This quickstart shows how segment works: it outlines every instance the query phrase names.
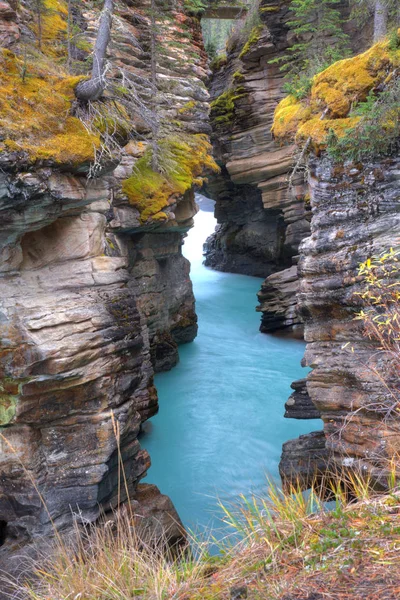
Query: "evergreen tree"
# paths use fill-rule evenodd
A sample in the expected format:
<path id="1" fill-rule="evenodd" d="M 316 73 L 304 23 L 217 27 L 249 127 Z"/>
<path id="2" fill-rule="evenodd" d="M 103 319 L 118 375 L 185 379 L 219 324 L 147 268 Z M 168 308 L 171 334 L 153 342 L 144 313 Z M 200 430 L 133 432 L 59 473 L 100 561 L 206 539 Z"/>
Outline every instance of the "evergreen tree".
<path id="1" fill-rule="evenodd" d="M 337 6 L 341 0 L 292 0 L 290 7 L 293 15 L 288 24 L 295 35 L 295 41 L 284 56 L 271 61 L 281 63 L 281 70 L 285 72 L 287 77 L 286 91 L 300 97 L 306 95 L 310 84 L 311 77 L 315 74 L 348 54 L 348 37 L 344 32 L 342 26 L 343 20 Z"/>

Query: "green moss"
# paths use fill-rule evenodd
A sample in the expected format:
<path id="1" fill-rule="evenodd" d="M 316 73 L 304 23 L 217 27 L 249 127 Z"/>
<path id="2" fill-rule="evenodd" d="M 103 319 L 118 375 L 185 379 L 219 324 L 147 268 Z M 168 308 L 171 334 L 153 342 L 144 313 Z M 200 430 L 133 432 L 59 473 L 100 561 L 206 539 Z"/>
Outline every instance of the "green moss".
<path id="1" fill-rule="evenodd" d="M 0 426 L 6 426 L 12 421 L 16 414 L 17 401 L 17 397 L 10 395 L 0 394 Z"/>
<path id="2" fill-rule="evenodd" d="M 235 102 L 246 95 L 246 91 L 244 87 L 233 88 L 229 89 L 222 94 L 215 100 L 211 104 L 211 119 L 216 123 L 227 123 L 233 120 L 235 112 Z"/>
<path id="3" fill-rule="evenodd" d="M 253 45 L 257 43 L 260 38 L 261 34 L 263 30 L 263 25 L 258 25 L 254 27 L 253 28 L 249 35 L 249 37 L 242 50 L 239 56 L 241 60 L 249 51 Z"/>
<path id="4" fill-rule="evenodd" d="M 245 79 L 244 75 L 239 71 L 236 71 L 233 75 L 233 80 L 236 82 L 241 82 L 245 80 Z"/>
<path id="5" fill-rule="evenodd" d="M 128 198 L 131 204 L 139 211 L 141 222 L 166 220 L 167 216 L 164 209 L 174 202 L 177 196 L 182 195 L 194 185 L 203 183 L 202 175 L 205 168 L 219 170 L 210 153 L 211 147 L 207 137 L 201 134 L 188 136 L 184 139 L 173 137 L 166 138 L 158 143 L 159 153 L 160 173 L 152 170 L 152 154 L 149 149 L 136 163 L 131 177 L 123 182 L 122 191 Z"/>
<path id="6" fill-rule="evenodd" d="M 210 64 L 210 68 L 214 71 L 218 70 L 223 66 L 227 64 L 227 54 L 223 54 L 216 57 L 212 60 Z"/>
<path id="7" fill-rule="evenodd" d="M 177 111 L 181 114 L 184 114 L 191 111 L 192 110 L 196 107 L 196 102 L 193 100 L 191 100 L 187 102 Z"/>

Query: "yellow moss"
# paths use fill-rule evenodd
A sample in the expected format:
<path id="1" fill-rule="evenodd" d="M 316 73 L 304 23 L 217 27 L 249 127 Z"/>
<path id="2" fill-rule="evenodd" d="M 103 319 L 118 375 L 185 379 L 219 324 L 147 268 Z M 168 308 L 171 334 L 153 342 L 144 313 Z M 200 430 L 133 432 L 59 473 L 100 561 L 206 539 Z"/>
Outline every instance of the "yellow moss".
<path id="1" fill-rule="evenodd" d="M 292 96 L 283 99 L 276 109 L 272 129 L 274 136 L 279 139 L 287 139 L 292 140 L 294 136 L 297 142 L 303 142 L 311 136 L 314 149 L 319 150 L 324 144 L 328 133 L 332 129 L 338 137 L 344 136 L 345 131 L 359 123 L 360 117 L 348 117 L 352 107 L 359 102 L 365 101 L 370 91 L 387 80 L 390 73 L 400 66 L 400 49 L 390 50 L 390 42 L 384 41 L 376 44 L 364 53 L 351 58 L 339 61 L 314 77 L 310 98 L 298 101 Z M 325 113 L 326 118 L 321 120 L 321 113 Z M 388 123 L 389 129 L 392 123 Z"/>
<path id="2" fill-rule="evenodd" d="M 63 0 L 44 0 L 41 15 L 41 49 L 44 54 L 54 57 L 65 56 L 66 52 L 66 44 L 68 7 L 67 3 Z M 35 34 L 39 36 L 39 23 L 37 22 L 34 28 Z"/>
<path id="3" fill-rule="evenodd" d="M 154 172 L 151 167 L 151 154 L 148 150 L 135 164 L 132 176 L 123 182 L 122 189 L 131 203 L 140 213 L 140 218 L 143 223 L 149 220 L 165 220 L 166 216 L 162 210 L 175 201 L 177 195 L 182 195 L 195 184 L 201 185 L 203 172 L 207 168 L 214 170 L 219 170 L 210 153 L 211 147 L 207 137 L 199 134 L 187 137 L 183 140 L 175 137 L 168 138 L 159 142 L 159 151 L 161 159 L 167 165 L 163 173 Z"/>
<path id="4" fill-rule="evenodd" d="M 311 109 L 295 99 L 295 97 L 290 95 L 282 100 L 278 105 L 275 111 L 272 132 L 276 138 L 280 138 L 293 137 L 297 130 L 299 123 L 304 122 L 311 114 Z"/>
<path id="5" fill-rule="evenodd" d="M 314 78 L 311 96 L 311 100 L 321 107 L 329 107 L 330 116 L 341 118 L 347 116 L 353 103 L 365 100 L 368 94 L 376 85 L 385 80 L 389 71 L 400 65 L 400 50 L 390 52 L 387 41 L 376 44 L 366 52 L 351 58 L 339 61 L 328 68 Z"/>
<path id="6" fill-rule="evenodd" d="M 68 117 L 63 125 L 62 132 L 46 139 L 45 145 L 38 145 L 34 143 L 27 145 L 28 151 L 37 159 L 45 159 L 54 161 L 61 164 L 77 164 L 93 160 L 95 150 L 98 146 L 98 138 L 92 135 L 88 135 L 87 131 L 81 121 L 74 117 Z"/>
<path id="7" fill-rule="evenodd" d="M 65 21 L 60 14 L 56 13 L 57 14 L 49 14 L 43 16 L 42 30 L 43 41 L 54 41 L 57 39 L 63 39 L 65 32 L 66 34 L 67 25 Z"/>
<path id="8" fill-rule="evenodd" d="M 160 221 L 162 222 L 168 220 L 168 217 L 166 213 L 162 211 L 159 212 L 152 216 L 152 220 L 155 221 Z"/>
<path id="9" fill-rule="evenodd" d="M 44 3 L 45 8 L 49 10 L 57 11 L 61 14 L 66 17 L 68 17 L 68 5 L 66 1 L 62 0 L 45 0 Z"/>
<path id="10" fill-rule="evenodd" d="M 41 159 L 51 160 L 57 163 L 65 163 L 78 164 L 92 160 L 94 155 L 94 147 L 99 146 L 100 141 L 98 137 L 89 134 L 81 122 L 69 114 L 74 96 L 74 89 L 81 77 L 63 76 L 59 69 L 58 77 L 50 73 L 44 78 L 41 69 L 37 69 L 35 64 L 29 64 L 25 78 L 22 78 L 23 61 L 7 50 L 0 51 L 0 127 L 4 136 L 3 149 L 24 151 L 28 154 L 32 162 Z"/>
<path id="11" fill-rule="evenodd" d="M 311 136 L 314 149 L 318 152 L 324 148 L 327 136 L 331 130 L 333 131 L 338 138 L 343 137 L 346 133 L 346 131 L 352 128 L 360 121 L 360 117 L 353 117 L 338 119 L 327 119 L 321 120 L 320 117 L 315 117 L 302 124 L 298 129 L 296 137 L 296 142 L 300 143 L 305 141 Z"/>

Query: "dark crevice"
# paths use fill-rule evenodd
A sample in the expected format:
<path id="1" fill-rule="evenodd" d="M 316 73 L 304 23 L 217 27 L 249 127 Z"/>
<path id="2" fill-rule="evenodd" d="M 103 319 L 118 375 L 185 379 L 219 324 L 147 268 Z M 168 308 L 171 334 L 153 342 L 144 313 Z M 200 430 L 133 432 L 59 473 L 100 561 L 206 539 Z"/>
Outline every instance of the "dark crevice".
<path id="1" fill-rule="evenodd" d="M 3 520 L 0 520 L 0 548 L 5 543 L 7 536 L 7 522 Z"/>

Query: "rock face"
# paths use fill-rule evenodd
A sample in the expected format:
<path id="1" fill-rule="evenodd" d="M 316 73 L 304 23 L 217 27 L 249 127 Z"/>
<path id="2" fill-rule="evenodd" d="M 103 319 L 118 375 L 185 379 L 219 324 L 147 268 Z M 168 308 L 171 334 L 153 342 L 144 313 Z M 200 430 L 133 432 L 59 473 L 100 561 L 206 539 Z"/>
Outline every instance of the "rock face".
<path id="1" fill-rule="evenodd" d="M 147 484 L 139 484 L 135 497 L 135 501 L 132 505 L 134 512 L 136 529 L 138 533 L 139 538 L 149 544 L 162 545 L 164 542 L 170 549 L 177 549 L 187 544 L 187 537 L 186 532 L 178 514 L 168 496 L 162 495 L 155 485 Z"/>
<path id="2" fill-rule="evenodd" d="M 383 373 L 391 361 L 389 356 L 378 352 L 377 345 L 364 337 L 361 323 L 354 318 L 360 307 L 360 299 L 356 294 L 362 290 L 363 285 L 358 273 L 358 265 L 373 255 L 379 255 L 400 243 L 400 191 L 399 184 L 400 162 L 398 156 L 368 163 L 339 168 L 325 158 L 314 158 L 310 163 L 310 185 L 313 216 L 311 223 L 311 236 L 305 239 L 300 247 L 298 304 L 305 327 L 306 350 L 304 364 L 313 368 L 306 379 L 307 390 L 296 390 L 287 403 L 287 415 L 299 419 L 298 408 L 307 417 L 309 408 L 308 397 L 324 422 L 323 438 L 319 433 L 303 436 L 284 445 L 280 469 L 282 476 L 287 482 L 299 477 L 308 485 L 316 470 L 323 474 L 329 462 L 329 470 L 338 471 L 349 468 L 368 474 L 381 486 L 386 486 L 391 461 L 398 460 L 400 424 L 398 419 L 392 416 L 388 419 L 381 409 L 383 405 L 391 404 L 392 392 L 374 371 L 378 360 L 379 371 Z M 316 462 L 311 461 L 315 441 L 318 449 Z"/>
<path id="3" fill-rule="evenodd" d="M 129 142 L 115 164 L 105 162 L 97 179 L 87 179 L 88 163 L 64 163 L 59 159 L 29 160 L 26 153 L 16 152 L 12 143 L 0 153 L 0 277 L 1 281 L 0 326 L 0 570 L 8 567 L 11 554 L 25 544 L 71 524 L 73 511 L 89 521 L 97 520 L 100 510 L 116 506 L 118 499 L 118 457 L 120 453 L 132 496 L 150 464 L 148 453 L 141 449 L 137 437 L 142 422 L 158 412 L 157 394 L 153 384 L 154 371 L 171 368 L 178 360 L 177 344 L 192 341 L 198 329 L 188 263 L 180 249 L 196 209 L 193 190 L 171 196 L 161 220 L 145 219 L 121 191 L 121 182 L 131 173 L 140 145 Z M 164 92 L 159 114 L 164 118 L 180 118 L 181 130 L 191 135 L 208 131 L 205 55 L 201 47 L 199 21 L 184 14 L 180 3 L 174 3 L 173 18 L 162 22 L 171 40 L 187 31 L 184 52 L 196 57 L 191 61 L 181 59 L 182 43 L 160 58 L 159 73 Z M 146 2 L 120 2 L 111 58 L 111 70 L 122 66 L 143 83 L 149 80 L 150 60 L 146 48 L 149 38 L 149 19 Z M 18 34 L 34 19 L 26 5 L 7 9 L 0 5 L 0 27 L 3 18 L 17 34 L 6 39 L 9 50 L 18 54 Z M 97 13 L 84 4 L 79 17 L 89 42 L 94 40 Z M 179 110 L 189 104 L 191 109 Z"/>
<path id="4" fill-rule="evenodd" d="M 335 167 L 326 159 L 316 159 L 310 165 L 310 184 L 313 215 L 310 237 L 301 244 L 299 265 L 300 281 L 299 306 L 305 325 L 305 337 L 307 344 L 305 363 L 313 369 L 307 379 L 307 390 L 314 405 L 321 412 L 328 450 L 338 465 L 359 467 L 380 479 L 384 476 L 391 458 L 398 455 L 399 419 L 385 419 L 378 409 L 390 392 L 370 368 L 377 349 L 363 335 L 361 325 L 354 317 L 360 306 L 356 293 L 362 285 L 357 275 L 358 264 L 373 255 L 379 255 L 400 242 L 400 191 L 399 184 L 400 162 L 398 157 L 375 162 L 344 168 Z M 388 357 L 380 356 L 381 368 Z"/>
<path id="5" fill-rule="evenodd" d="M 306 379 L 301 379 L 292 383 L 290 387 L 294 390 L 285 405 L 285 416 L 286 418 L 303 419 L 318 419 L 321 415 L 313 403 L 308 393 L 306 382 Z"/>
<path id="6" fill-rule="evenodd" d="M 262 313 L 262 320 L 260 328 L 261 332 L 266 333 L 288 328 L 299 337 L 303 337 L 303 326 L 297 308 L 297 295 L 299 288 L 297 264 L 292 267 L 271 275 L 265 280 L 258 295 L 258 299 L 260 303 L 256 310 Z"/>
<path id="7" fill-rule="evenodd" d="M 217 100 L 224 93 L 233 93 L 235 110 L 223 116 L 218 111 L 212 110 L 213 143 L 218 163 L 223 164 L 222 175 L 211 179 L 207 191 L 216 201 L 216 216 L 220 225 L 216 233 L 208 240 L 206 264 L 220 270 L 237 272 L 264 277 L 285 267 L 291 267 L 291 257 L 296 254 L 299 243 L 309 230 L 308 217 L 299 186 L 297 203 L 289 196 L 286 175 L 292 163 L 292 147 L 281 147 L 275 143 L 270 131 L 275 107 L 284 94 L 282 90 L 282 76 L 278 65 L 270 63 L 288 47 L 288 2 L 280 2 L 279 9 L 269 0 L 261 0 L 260 13 L 264 26 L 258 38 L 243 55 L 238 47 L 233 47 L 229 54 L 227 63 L 214 73 L 211 86 L 212 99 Z"/>
<path id="8" fill-rule="evenodd" d="M 326 440 L 323 430 L 302 435 L 297 439 L 288 441 L 283 444 L 282 455 L 279 467 L 280 475 L 284 486 L 288 491 L 292 487 L 296 490 L 300 484 L 302 489 L 307 490 L 318 483 L 318 475 L 323 479 L 326 473 L 329 462 L 329 453 L 326 447 Z"/>
<path id="9" fill-rule="evenodd" d="M 211 113 L 213 130 L 212 139 L 217 160 L 222 166 L 221 174 L 211 178 L 207 191 L 216 201 L 215 213 L 220 225 L 207 244 L 206 264 L 218 270 L 243 273 L 267 278 L 259 294 L 259 309 L 262 317 L 261 331 L 266 333 L 285 328 L 301 336 L 301 321 L 296 311 L 296 268 L 299 243 L 309 235 L 311 218 L 308 191 L 301 171 L 294 176 L 290 192 L 288 180 L 294 164 L 295 147 L 275 140 L 271 132 L 275 107 L 286 94 L 283 90 L 284 77 L 274 60 L 283 54 L 293 42 L 293 35 L 286 24 L 290 20 L 289 1 L 277 3 L 272 0 L 260 0 L 260 18 L 262 25 L 255 34 L 253 43 L 246 46 L 234 41 L 228 53 L 227 61 L 214 71 L 211 83 L 211 95 L 215 105 Z M 353 49 L 357 50 L 366 46 L 367 28 L 362 31 L 351 21 L 348 26 Z M 349 7 L 343 2 L 338 6 L 347 20 Z M 229 109 L 229 98 L 233 103 Z"/>
<path id="10" fill-rule="evenodd" d="M 386 421 L 373 408 L 389 393 L 368 366 L 376 350 L 363 336 L 359 323 L 354 320 L 360 283 L 357 277 L 357 265 L 372 255 L 388 249 L 399 241 L 399 172 L 398 157 L 344 168 L 335 166 L 321 156 L 310 161 L 308 182 L 298 172 L 289 193 L 288 176 L 293 167 L 295 148 L 271 137 L 271 123 L 276 106 L 283 93 L 281 72 L 271 61 L 282 53 L 292 42 L 288 28 L 288 3 L 282 1 L 278 7 L 268 0 L 261 0 L 260 13 L 263 24 L 244 49 L 230 48 L 226 62 L 215 70 L 211 84 L 213 141 L 223 171 L 209 183 L 209 194 L 216 199 L 216 215 L 220 224 L 218 230 L 208 241 L 207 264 L 215 268 L 267 277 L 258 295 L 262 317 L 261 331 L 266 333 L 286 329 L 302 335 L 304 323 L 307 346 L 304 364 L 313 368 L 306 381 L 293 383 L 294 392 L 286 404 L 286 416 L 296 418 L 316 418 L 321 414 L 325 432 L 317 432 L 284 444 L 280 473 L 290 482 L 296 474 L 308 483 L 314 469 L 324 471 L 328 457 L 335 468 L 345 466 L 360 467 L 382 481 L 389 460 L 397 453 L 398 421 Z M 368 29 L 358 33 L 351 21 L 348 25 L 354 51 L 367 48 L 369 35 Z M 322 107 L 314 107 L 316 120 Z M 354 353 L 343 347 L 351 343 Z M 327 118 L 336 119 L 333 111 Z M 347 10 L 343 3 L 339 9 Z"/>

